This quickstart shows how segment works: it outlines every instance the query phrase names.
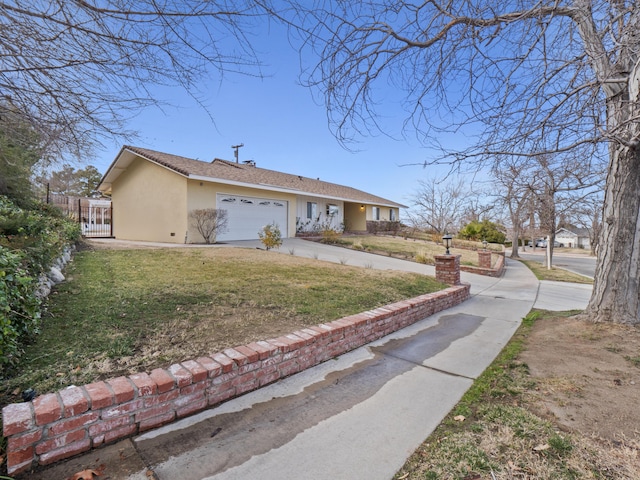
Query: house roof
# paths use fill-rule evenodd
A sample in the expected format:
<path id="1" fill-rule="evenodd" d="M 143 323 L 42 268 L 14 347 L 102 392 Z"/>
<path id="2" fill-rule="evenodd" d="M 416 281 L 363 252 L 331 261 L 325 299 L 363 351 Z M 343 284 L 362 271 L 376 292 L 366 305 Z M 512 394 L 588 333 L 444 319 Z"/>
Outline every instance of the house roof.
<path id="1" fill-rule="evenodd" d="M 196 180 L 230 184 L 303 195 L 316 196 L 338 200 L 402 208 L 406 206 L 378 196 L 353 188 L 307 177 L 260 168 L 250 164 L 232 162 L 220 159 L 215 159 L 211 162 L 202 161 L 142 148 L 130 146 L 124 146 L 105 174 L 98 188 L 102 193 L 108 193 L 111 189 L 112 184 L 126 169 L 135 158 L 139 157 L 162 166 L 184 177 Z"/>
<path id="2" fill-rule="evenodd" d="M 568 229 L 563 227 L 557 230 L 556 235 L 562 231 L 567 232 L 572 235 L 578 237 L 589 237 L 590 235 L 589 229 L 585 228 L 577 228 Z"/>

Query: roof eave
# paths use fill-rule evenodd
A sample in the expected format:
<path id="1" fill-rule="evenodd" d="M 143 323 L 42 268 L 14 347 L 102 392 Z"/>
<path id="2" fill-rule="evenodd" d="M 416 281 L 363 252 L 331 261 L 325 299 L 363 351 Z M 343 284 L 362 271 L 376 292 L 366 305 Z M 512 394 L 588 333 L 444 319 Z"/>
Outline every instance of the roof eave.
<path id="1" fill-rule="evenodd" d="M 103 193 L 108 193 L 111 191 L 113 182 L 128 168 L 135 158 L 141 158 L 181 176 L 188 177 L 184 173 L 168 166 L 138 152 L 127 146 L 123 146 L 110 166 L 102 178 L 97 190 Z"/>
<path id="2" fill-rule="evenodd" d="M 292 193 L 298 195 L 304 195 L 332 200 L 355 203 L 363 203 L 371 205 L 376 205 L 393 208 L 408 208 L 407 206 L 393 202 L 373 202 L 367 199 L 356 199 L 329 195 L 306 191 L 298 189 L 280 187 L 272 185 L 246 182 L 242 182 L 218 178 L 198 175 L 189 175 L 188 178 L 192 180 L 246 187 L 255 189 L 257 188 L 280 193 Z"/>

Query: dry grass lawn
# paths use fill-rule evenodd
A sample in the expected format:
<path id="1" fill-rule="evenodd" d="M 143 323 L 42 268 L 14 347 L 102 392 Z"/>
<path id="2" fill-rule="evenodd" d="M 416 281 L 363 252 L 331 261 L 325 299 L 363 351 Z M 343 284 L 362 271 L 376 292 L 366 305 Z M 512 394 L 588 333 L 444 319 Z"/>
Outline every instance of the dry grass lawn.
<path id="1" fill-rule="evenodd" d="M 22 391 L 32 387 L 40 394 L 115 376 L 149 370 L 254 341 L 272 338 L 307 326 L 314 325 L 443 288 L 434 278 L 422 275 L 360 268 L 317 261 L 264 250 L 232 248 L 181 248 L 147 249 L 87 250 L 79 252 L 66 270 L 67 280 L 54 289 L 44 316 L 42 332 L 28 348 L 18 367 L 3 379 L 2 404 L 19 401 Z"/>
<path id="2" fill-rule="evenodd" d="M 536 320 L 531 316 L 496 361 L 477 381 L 450 415 L 411 457 L 394 478 L 398 480 L 421 479 L 496 480 L 535 479 L 587 479 L 636 480 L 640 478 L 640 417 L 637 412 L 637 401 L 640 396 L 640 329 L 610 324 L 591 324 L 573 317 L 548 313 Z"/>

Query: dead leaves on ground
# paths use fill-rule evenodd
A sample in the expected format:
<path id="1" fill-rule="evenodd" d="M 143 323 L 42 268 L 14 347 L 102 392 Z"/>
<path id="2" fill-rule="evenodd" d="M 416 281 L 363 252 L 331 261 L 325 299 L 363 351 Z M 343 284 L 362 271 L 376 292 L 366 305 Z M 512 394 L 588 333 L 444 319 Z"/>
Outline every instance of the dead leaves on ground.
<path id="1" fill-rule="evenodd" d="M 86 469 L 82 471 L 76 473 L 72 476 L 67 479 L 69 480 L 95 480 L 95 478 L 103 475 L 105 469 L 105 465 L 101 465 L 97 470 L 91 469 Z"/>

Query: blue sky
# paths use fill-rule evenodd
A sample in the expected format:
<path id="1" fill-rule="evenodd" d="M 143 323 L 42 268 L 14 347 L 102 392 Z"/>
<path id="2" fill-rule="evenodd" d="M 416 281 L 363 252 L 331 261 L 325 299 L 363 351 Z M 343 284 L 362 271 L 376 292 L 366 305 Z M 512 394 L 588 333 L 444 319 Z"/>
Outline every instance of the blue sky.
<path id="1" fill-rule="evenodd" d="M 288 44 L 284 33 L 273 29 L 260 45 L 266 77 L 260 78 L 229 74 L 221 82 L 217 79 L 202 82 L 201 88 L 215 124 L 204 109 L 179 87 L 171 88 L 164 87 L 153 90 L 158 99 L 173 104 L 162 109 L 148 108 L 129 122 L 128 128 L 139 132 L 139 137 L 129 143 L 134 145 L 207 161 L 217 158 L 234 160 L 232 145 L 244 143 L 239 153 L 240 160 L 254 160 L 259 167 L 305 176 L 354 187 L 410 206 L 412 195 L 416 192 L 419 180 L 442 176 L 446 171 L 435 167 L 403 166 L 409 164 L 419 164 L 434 157 L 435 153 L 420 146 L 416 140 L 395 140 L 384 135 L 363 138 L 348 151 L 339 144 L 328 128 L 325 106 L 315 103 L 310 90 L 298 84 L 299 65 L 298 54 Z M 404 116 L 392 91 L 386 97 L 389 101 L 380 109 L 384 114 L 382 120 L 388 127 L 388 134 L 401 139 L 400 130 Z M 89 162 L 104 174 L 122 145 L 113 143 Z"/>

